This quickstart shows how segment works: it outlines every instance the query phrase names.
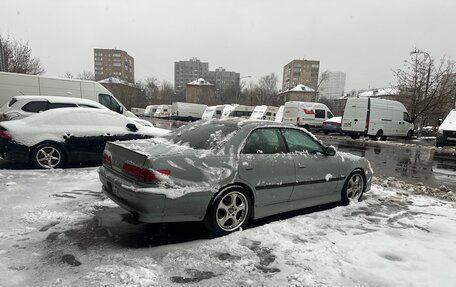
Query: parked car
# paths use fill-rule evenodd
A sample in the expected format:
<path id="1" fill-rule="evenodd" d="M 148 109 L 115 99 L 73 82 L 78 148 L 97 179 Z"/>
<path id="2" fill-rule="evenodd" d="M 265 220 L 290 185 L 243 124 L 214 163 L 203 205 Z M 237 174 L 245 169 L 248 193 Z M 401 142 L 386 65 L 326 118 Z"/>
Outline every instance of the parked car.
<path id="1" fill-rule="evenodd" d="M 324 121 L 322 125 L 322 131 L 327 135 L 331 133 L 337 133 L 342 134 L 341 124 L 342 118 L 343 117 L 338 116 L 337 117 L 333 117 L 329 119 Z"/>
<path id="2" fill-rule="evenodd" d="M 94 101 L 85 99 L 69 97 L 49 96 L 25 95 L 23 96 L 15 96 L 0 109 L 0 121 L 5 120 L 15 120 L 20 119 L 51 109 L 73 107 L 79 107 L 103 109 L 107 109 L 106 107 Z"/>
<path id="3" fill-rule="evenodd" d="M 163 135 L 170 131 L 137 124 L 134 120 L 108 110 L 84 108 L 67 108 L 63 109 L 53 109 L 36 114 L 20 120 L 6 121 L 0 123 L 0 154 L 4 159 L 24 163 L 31 163 L 37 168 L 62 168 L 67 163 L 74 163 L 96 161 L 100 161 L 105 144 L 109 141 L 140 139 Z"/>
<path id="4" fill-rule="evenodd" d="M 303 127 L 308 130 L 313 129 L 317 131 L 321 129 L 324 121 L 328 119 L 333 117 L 333 115 L 329 108 L 325 105 L 321 103 L 293 101 L 285 102 L 283 113 L 283 117 L 282 122 L 284 123 L 293 124 L 298 126 Z"/>
<path id="5" fill-rule="evenodd" d="M 173 131 L 162 139 L 141 140 L 132 142 L 111 142 L 107 144 L 103 156 L 103 166 L 98 170 L 104 193 L 119 205 L 133 214 L 141 222 L 203 221 L 208 228 L 218 235 L 224 235 L 244 227 L 249 220 L 298 209 L 333 202 L 348 204 L 350 200 L 357 201 L 371 187 L 372 169 L 366 159 L 349 154 L 338 152 L 331 146 L 326 146 L 304 129 L 283 124 L 259 121 L 247 121 L 231 119 L 196 122 Z"/>
<path id="6" fill-rule="evenodd" d="M 456 144 L 456 109 L 453 109 L 447 116 L 440 126 L 439 126 L 436 139 L 436 147 L 451 146 L 455 146 Z"/>
<path id="7" fill-rule="evenodd" d="M 189 121 L 189 122 L 194 121 L 201 119 L 202 116 L 207 107 L 207 105 L 201 104 L 181 102 L 173 102 L 171 108 L 171 112 L 170 119 L 174 120 Z"/>
<path id="8" fill-rule="evenodd" d="M 349 98 L 346 103 L 342 120 L 342 131 L 355 139 L 359 138 L 361 135 L 368 136 L 372 139 L 377 140 L 384 140 L 388 137 L 403 137 L 407 139 L 411 139 L 414 128 L 407 111 L 405 107 L 402 103 L 396 101 L 381 99 L 366 97 Z"/>
<path id="9" fill-rule="evenodd" d="M 250 117 L 250 119 L 255 120 L 263 120 L 274 121 L 279 108 L 274 106 L 261 105 L 255 107 Z"/>

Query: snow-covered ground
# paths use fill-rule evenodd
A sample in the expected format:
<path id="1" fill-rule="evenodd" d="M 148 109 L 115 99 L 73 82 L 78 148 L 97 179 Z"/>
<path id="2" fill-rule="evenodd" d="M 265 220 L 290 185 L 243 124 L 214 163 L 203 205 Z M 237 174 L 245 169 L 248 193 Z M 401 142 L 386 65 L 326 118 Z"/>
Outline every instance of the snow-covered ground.
<path id="1" fill-rule="evenodd" d="M 204 286 L 456 286 L 456 203 L 413 193 L 413 185 L 402 189 L 400 184 L 391 184 L 391 179 L 374 185 L 363 202 L 345 207 L 336 207 L 316 212 L 305 212 L 289 218 L 283 217 L 221 238 L 209 238 L 199 231 L 200 225 L 191 223 L 181 224 L 172 231 L 173 236 L 182 236 L 184 241 L 166 237 L 166 225 L 132 224 L 121 209 L 101 194 L 96 168 L 82 168 L 50 171 L 34 171 L 0 170 L 0 286 L 177 286 L 181 285 Z M 197 235 L 188 237 L 189 232 Z M 123 240 L 129 238 L 128 244 Z"/>

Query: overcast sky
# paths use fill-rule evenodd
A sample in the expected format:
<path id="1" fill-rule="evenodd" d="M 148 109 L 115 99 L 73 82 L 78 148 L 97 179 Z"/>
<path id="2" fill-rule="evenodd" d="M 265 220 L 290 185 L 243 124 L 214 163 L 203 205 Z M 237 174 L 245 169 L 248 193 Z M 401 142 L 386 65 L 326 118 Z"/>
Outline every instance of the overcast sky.
<path id="1" fill-rule="evenodd" d="M 0 33 L 24 41 L 29 41 L 34 56 L 40 58 L 46 70 L 46 75 L 61 76 L 67 72 L 76 74 L 85 70 L 93 71 L 93 48 L 118 48 L 126 51 L 135 58 L 135 80 L 141 80 L 153 75 L 159 79 L 174 82 L 174 61 L 185 60 L 194 57 L 209 63 L 210 71 L 221 66 L 229 70 L 241 73 L 241 77 L 251 75 L 253 81 L 272 72 L 278 75 L 281 83 L 283 66 L 292 60 L 302 58 L 321 61 L 320 72 L 327 69 L 347 72 L 346 90 L 389 86 L 394 83 L 392 70 L 400 67 L 414 47 L 427 51 L 436 59 L 445 55 L 456 59 L 456 1 L 452 0 L 299 0 L 295 1 L 237 0 L 180 0 L 156 1 L 87 0 L 79 1 L 57 0 L 0 0 Z"/>

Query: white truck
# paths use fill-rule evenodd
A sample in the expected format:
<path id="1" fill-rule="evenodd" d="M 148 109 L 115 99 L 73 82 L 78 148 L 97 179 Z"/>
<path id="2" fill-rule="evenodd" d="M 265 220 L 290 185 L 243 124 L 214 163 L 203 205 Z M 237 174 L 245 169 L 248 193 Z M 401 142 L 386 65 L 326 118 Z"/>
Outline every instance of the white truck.
<path id="1" fill-rule="evenodd" d="M 201 119 L 202 116 L 208 105 L 183 102 L 173 102 L 172 106 L 171 107 L 171 113 L 170 117 L 172 120 L 176 120 L 189 121 L 189 122 L 194 121 Z"/>
<path id="2" fill-rule="evenodd" d="M 388 136 L 395 137 L 404 137 L 409 140 L 413 135 L 413 131 L 414 127 L 410 120 L 409 114 L 403 104 L 397 101 L 365 97 L 349 98 L 346 103 L 342 119 L 342 132 L 348 134 L 354 139 L 358 139 L 361 135 L 368 136 L 372 139 L 377 140 L 381 139 L 385 140 Z"/>
<path id="3" fill-rule="evenodd" d="M 279 108 L 274 106 L 260 105 L 255 107 L 250 117 L 250 119 L 255 120 L 263 120 L 274 121 Z"/>
<path id="4" fill-rule="evenodd" d="M 143 115 L 146 117 L 152 117 L 156 111 L 159 105 L 147 105 Z"/>
<path id="5" fill-rule="evenodd" d="M 329 108 L 325 105 L 321 103 L 311 102 L 290 101 L 285 103 L 283 112 L 283 116 L 282 123 L 292 124 L 306 128 L 307 130 L 311 129 L 320 130 L 324 121 L 328 119 L 333 117 L 333 115 Z"/>
<path id="6" fill-rule="evenodd" d="M 224 109 L 226 105 L 217 105 L 215 106 L 208 106 L 205 110 L 202 116 L 202 119 L 207 119 L 205 120 L 212 119 L 217 119 L 221 118 L 223 110 Z"/>
<path id="7" fill-rule="evenodd" d="M 158 105 L 156 111 L 154 112 L 153 117 L 163 119 L 167 119 L 170 117 L 171 109 L 171 105 Z"/>
<path id="8" fill-rule="evenodd" d="M 62 78 L 20 74 L 3 72 L 0 72 L 0 107 L 6 104 L 11 100 L 13 96 L 20 95 L 58 96 L 62 96 L 79 98 L 92 100 L 98 102 L 111 110 L 127 116 L 136 118 L 136 116 L 125 108 L 121 102 L 116 99 L 112 93 L 99 83 L 94 81 L 79 80 Z"/>
<path id="9" fill-rule="evenodd" d="M 230 105 L 227 105 L 223 110 L 221 118 L 223 119 L 233 117 L 246 118 L 250 118 L 251 114 L 252 114 L 255 107 L 253 106 L 249 106 L 234 104 Z"/>

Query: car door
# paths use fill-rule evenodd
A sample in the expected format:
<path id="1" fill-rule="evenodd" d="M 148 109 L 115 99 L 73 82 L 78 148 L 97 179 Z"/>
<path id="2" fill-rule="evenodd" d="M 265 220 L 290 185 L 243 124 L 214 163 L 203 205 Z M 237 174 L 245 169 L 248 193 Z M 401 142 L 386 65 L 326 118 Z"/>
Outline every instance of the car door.
<path id="1" fill-rule="evenodd" d="M 246 141 L 239 158 L 238 165 L 239 177 L 247 182 L 255 189 L 256 199 L 255 204 L 261 206 L 287 202 L 292 192 L 295 179 L 295 167 L 292 157 L 287 153 L 286 146 L 280 132 L 279 128 L 258 128 L 251 132 Z"/>
<path id="2" fill-rule="evenodd" d="M 282 132 L 288 147 L 290 154 L 294 160 L 296 171 L 296 182 L 294 186 L 290 201 L 295 201 L 318 197 L 323 197 L 332 195 L 339 190 L 338 187 L 343 182 L 340 176 L 340 161 L 339 157 L 325 155 L 323 151 L 323 146 L 307 133 L 299 129 L 287 128 L 283 128 Z"/>

